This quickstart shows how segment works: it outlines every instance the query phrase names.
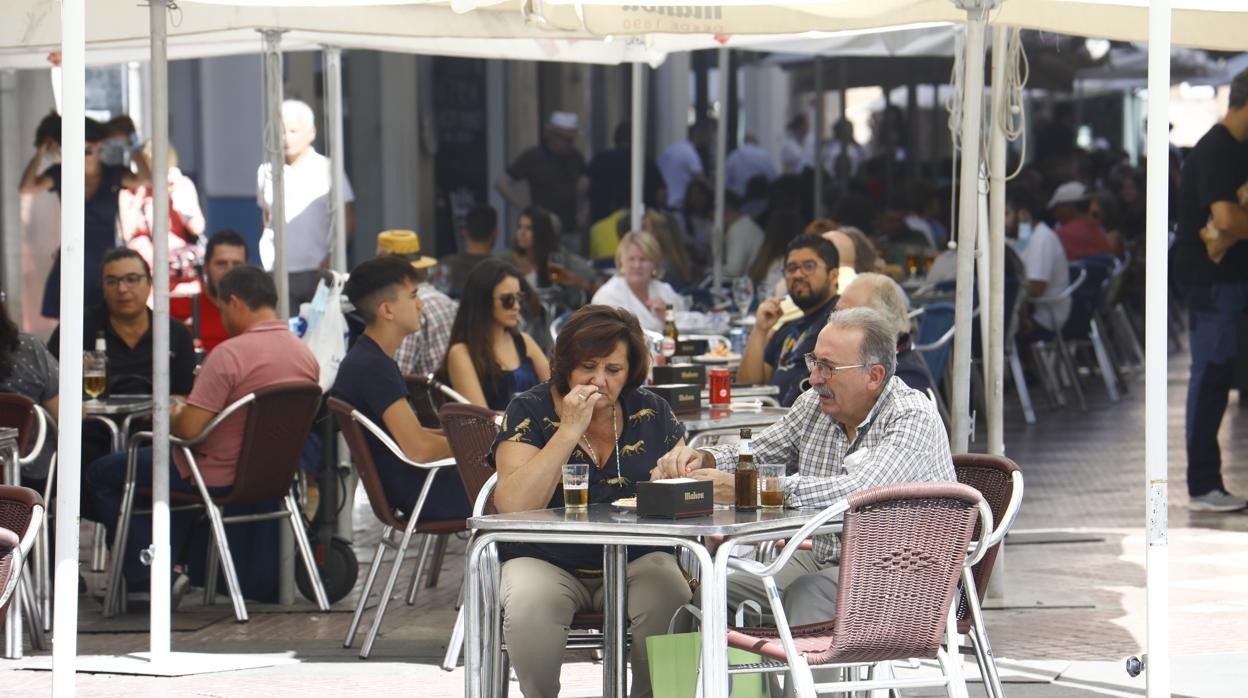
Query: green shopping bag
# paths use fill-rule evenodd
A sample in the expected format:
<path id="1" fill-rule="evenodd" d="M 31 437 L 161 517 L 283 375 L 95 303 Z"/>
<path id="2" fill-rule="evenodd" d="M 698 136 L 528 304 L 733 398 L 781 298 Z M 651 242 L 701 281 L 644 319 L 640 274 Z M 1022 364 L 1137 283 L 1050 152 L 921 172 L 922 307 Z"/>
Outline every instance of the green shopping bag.
<path id="1" fill-rule="evenodd" d="M 701 634 L 697 632 L 687 633 L 674 633 L 676 621 L 682 611 L 687 611 L 700 621 L 700 612 L 694 605 L 686 604 L 678 608 L 669 623 L 668 634 L 648 637 L 646 641 L 652 689 L 655 698 L 694 698 L 699 680 Z M 730 698 L 769 698 L 765 674 L 730 674 Z M 733 665 L 758 663 L 763 660 L 759 655 L 734 648 L 728 648 L 728 662 Z M 743 607 L 737 611 L 737 624 L 742 625 Z M 743 605 L 750 604 L 758 611 L 758 605 L 748 601 Z"/>

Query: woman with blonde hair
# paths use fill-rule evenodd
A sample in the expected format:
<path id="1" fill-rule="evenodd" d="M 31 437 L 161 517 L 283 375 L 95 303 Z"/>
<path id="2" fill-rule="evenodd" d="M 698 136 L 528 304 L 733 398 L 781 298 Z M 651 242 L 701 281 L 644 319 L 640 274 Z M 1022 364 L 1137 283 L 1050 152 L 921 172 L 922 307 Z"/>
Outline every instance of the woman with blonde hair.
<path id="1" fill-rule="evenodd" d="M 621 237 L 616 253 L 616 274 L 598 289 L 591 300 L 593 304 L 609 305 L 625 309 L 636 315 L 643 328 L 661 332 L 664 326 L 666 305 L 670 304 L 678 308 L 683 308 L 683 300 L 671 285 L 658 279 L 663 259 L 663 249 L 653 234 L 642 231 L 632 231 Z"/>

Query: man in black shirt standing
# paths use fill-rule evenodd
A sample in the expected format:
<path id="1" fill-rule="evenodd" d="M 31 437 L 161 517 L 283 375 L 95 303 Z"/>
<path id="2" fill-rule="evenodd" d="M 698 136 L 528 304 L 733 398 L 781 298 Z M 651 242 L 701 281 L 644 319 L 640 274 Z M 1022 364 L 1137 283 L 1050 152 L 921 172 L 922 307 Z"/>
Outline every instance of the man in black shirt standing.
<path id="1" fill-rule="evenodd" d="M 1217 435 L 1234 379 L 1234 361 L 1238 351 L 1237 328 L 1242 313 L 1248 310 L 1248 244 L 1248 210 L 1239 204 L 1237 190 L 1248 181 L 1248 69 L 1232 78 L 1228 113 L 1202 137 L 1183 164 L 1178 201 L 1178 226 L 1173 258 L 1176 280 L 1183 285 L 1189 306 L 1190 351 L 1192 360 L 1186 411 L 1187 480 L 1191 511 L 1238 511 L 1248 506 L 1248 500 L 1228 494 L 1223 484 Z M 1217 239 L 1232 243 L 1217 263 L 1212 260 L 1200 232 L 1208 223 L 1217 231 L 1212 248 L 1218 248 Z"/>

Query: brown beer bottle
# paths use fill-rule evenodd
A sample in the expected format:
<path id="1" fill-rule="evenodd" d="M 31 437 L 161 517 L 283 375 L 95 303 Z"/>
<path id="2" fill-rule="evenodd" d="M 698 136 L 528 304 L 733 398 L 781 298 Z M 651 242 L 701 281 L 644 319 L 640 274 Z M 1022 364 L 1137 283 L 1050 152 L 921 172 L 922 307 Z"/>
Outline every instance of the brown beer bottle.
<path id="1" fill-rule="evenodd" d="M 735 509 L 743 511 L 752 511 L 757 509 L 758 472 L 752 453 L 752 446 L 750 441 L 752 433 L 749 427 L 740 429 L 739 455 L 735 473 Z"/>

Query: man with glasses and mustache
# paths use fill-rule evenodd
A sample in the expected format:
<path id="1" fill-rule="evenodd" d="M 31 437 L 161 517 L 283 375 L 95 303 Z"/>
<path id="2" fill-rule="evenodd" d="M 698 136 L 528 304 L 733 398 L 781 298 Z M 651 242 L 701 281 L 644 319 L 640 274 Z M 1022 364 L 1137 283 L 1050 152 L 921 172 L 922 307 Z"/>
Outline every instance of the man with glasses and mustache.
<path id="1" fill-rule="evenodd" d="M 748 338 L 737 375 L 737 382 L 744 384 L 771 384 L 780 387 L 779 402 L 784 406 L 792 405 L 802 392 L 801 381 L 807 377 L 802 357 L 813 350 L 817 335 L 836 305 L 839 256 L 834 244 L 819 236 L 804 234 L 796 237 L 787 245 L 784 273 L 789 295 L 802 312 L 802 316 L 773 331 L 782 315 L 781 298 L 770 298 L 760 303 L 755 316 L 755 324 Z"/>
<path id="2" fill-rule="evenodd" d="M 955 480 L 947 434 L 932 401 L 896 377 L 896 333 L 889 321 L 872 308 L 862 307 L 833 312 L 821 330 L 812 352 L 803 356 L 802 365 L 809 370 L 811 389 L 800 395 L 786 415 L 751 439 L 756 463 L 786 463 L 788 472 L 784 486 L 787 507 L 826 507 L 858 491 L 890 483 Z M 812 551 L 799 551 L 775 579 L 784 593 L 784 606 L 791 625 L 829 620 L 835 613 L 840 540 L 833 536 L 816 537 Z M 730 444 L 701 450 L 678 446 L 658 460 L 656 478 L 686 476 L 713 482 L 716 503 L 733 502 L 737 445 Z M 729 578 L 728 599 L 734 608 L 744 599 L 765 599 L 760 579 L 738 575 Z"/>

